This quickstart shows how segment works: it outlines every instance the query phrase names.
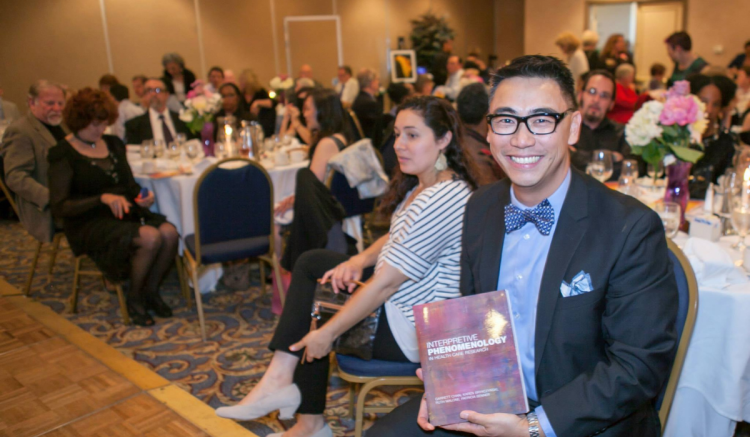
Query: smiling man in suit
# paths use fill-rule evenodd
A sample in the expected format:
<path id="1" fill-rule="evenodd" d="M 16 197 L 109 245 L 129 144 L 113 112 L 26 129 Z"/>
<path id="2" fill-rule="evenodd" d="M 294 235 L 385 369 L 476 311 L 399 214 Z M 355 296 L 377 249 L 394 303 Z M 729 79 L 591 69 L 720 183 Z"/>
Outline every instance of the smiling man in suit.
<path id="1" fill-rule="evenodd" d="M 178 133 L 184 133 L 188 139 L 195 138 L 183 121 L 179 120 L 179 114 L 168 109 L 167 104 L 170 96 L 166 86 L 162 80 L 153 78 L 146 81 L 145 86 L 144 102 L 148 102 L 149 110 L 144 114 L 134 118 L 125 123 L 125 139 L 127 144 L 141 144 L 143 140 L 153 139 L 158 140 L 164 140 L 166 145 L 175 140 Z"/>
<path id="2" fill-rule="evenodd" d="M 491 90 L 488 140 L 494 157 L 509 178 L 478 189 L 468 203 L 465 215 L 461 268 L 461 292 L 468 295 L 506 289 L 511 299 L 521 366 L 531 410 L 526 416 L 493 413 L 461 412 L 467 422 L 438 429 L 429 424 L 425 401 L 410 401 L 374 424 L 367 437 L 411 435 L 428 434 L 435 436 L 475 434 L 481 436 L 659 436 L 661 427 L 653 404 L 667 380 L 676 345 L 675 321 L 678 297 L 660 217 L 632 197 L 624 196 L 571 167 L 568 146 L 577 143 L 582 121 L 576 106 L 573 76 L 559 59 L 541 56 L 523 56 L 496 72 Z"/>

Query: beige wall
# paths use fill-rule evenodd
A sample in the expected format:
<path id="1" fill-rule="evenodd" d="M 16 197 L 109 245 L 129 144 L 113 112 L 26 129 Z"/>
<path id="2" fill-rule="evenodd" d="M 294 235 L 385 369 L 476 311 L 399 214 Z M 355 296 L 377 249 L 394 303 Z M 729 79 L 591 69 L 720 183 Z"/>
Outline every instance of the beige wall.
<path id="1" fill-rule="evenodd" d="M 704 57 L 709 63 L 728 64 L 734 56 L 743 50 L 744 42 L 750 39 L 750 32 L 745 22 L 750 13 L 750 0 L 687 0 L 687 30 L 692 36 L 695 53 Z M 525 52 L 531 54 L 560 54 L 554 43 L 556 36 L 563 31 L 569 31 L 579 34 L 585 30 L 586 2 L 582 0 L 525 0 Z M 713 47 L 717 45 L 724 46 L 724 54 L 713 54 Z"/>
<path id="2" fill-rule="evenodd" d="M 409 47 L 410 21 L 428 10 L 445 17 L 457 33 L 453 51 L 462 56 L 471 51 L 478 51 L 484 58 L 495 51 L 495 30 L 493 0 L 199 0 L 199 9 L 206 68 L 216 65 L 239 72 L 246 68 L 252 68 L 264 85 L 278 73 L 287 73 L 283 20 L 287 16 L 339 14 L 341 21 L 344 62 L 356 70 L 367 66 L 387 74 L 387 43 L 395 49 L 399 35 L 405 37 Z M 5 90 L 5 98 L 23 105 L 28 87 L 37 77 L 56 80 L 76 89 L 96 85 L 100 76 L 109 70 L 99 0 L 0 0 L 0 30 L 13 38 L 4 38 L 0 48 L 0 84 Z M 200 45 L 194 0 L 104 0 L 114 74 L 126 85 L 135 74 L 161 76 L 161 56 L 167 52 L 177 51 L 185 58 L 187 66 L 200 78 L 206 78 L 200 60 Z M 313 64 L 316 79 L 328 87 L 335 73 L 336 46 L 328 31 L 316 39 L 316 25 L 298 26 L 294 23 L 292 33 L 294 44 L 303 48 L 293 53 L 293 70 L 304 62 Z M 274 52 L 274 29 L 278 49 Z M 272 21 L 272 4 L 276 17 Z"/>

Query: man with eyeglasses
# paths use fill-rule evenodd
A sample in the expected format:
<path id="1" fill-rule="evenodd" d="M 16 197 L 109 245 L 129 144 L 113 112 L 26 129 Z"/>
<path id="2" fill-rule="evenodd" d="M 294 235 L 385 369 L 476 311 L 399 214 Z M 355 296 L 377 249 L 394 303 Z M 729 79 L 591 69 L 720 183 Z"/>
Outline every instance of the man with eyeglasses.
<path id="1" fill-rule="evenodd" d="M 664 229 L 657 214 L 630 196 L 620 194 L 570 166 L 569 146 L 577 142 L 583 118 L 577 107 L 573 77 L 565 65 L 556 58 L 536 55 L 517 58 L 495 73 L 491 90 L 488 140 L 493 155 L 509 178 L 477 189 L 468 202 L 464 217 L 461 263 L 461 291 L 464 296 L 504 289 L 509 295 L 522 376 L 531 411 L 524 415 L 506 414 L 490 410 L 460 412 L 464 422 L 437 428 L 430 424 L 426 401 L 417 397 L 375 422 L 367 437 L 430 435 L 436 437 L 463 435 L 524 437 L 623 436 L 659 436 L 660 426 L 654 403 L 667 379 L 676 343 L 677 289 L 667 251 Z"/>
<path id="2" fill-rule="evenodd" d="M 196 137 L 180 119 L 178 113 L 170 110 L 167 106 L 170 95 L 164 83 L 159 79 L 152 78 L 146 81 L 144 99 L 148 104 L 149 109 L 146 113 L 130 120 L 125 123 L 125 138 L 127 144 L 140 144 L 145 140 L 163 140 L 166 145 L 175 140 L 178 133 L 183 133 L 190 139 Z"/>
<path id="3" fill-rule="evenodd" d="M 613 168 L 613 174 L 610 180 L 618 180 L 623 158 L 633 158 L 630 147 L 625 139 L 624 126 L 607 118 L 607 114 L 615 104 L 616 88 L 614 76 L 606 70 L 594 70 L 585 77 L 583 89 L 578 95 L 582 117 L 582 125 L 578 142 L 570 147 L 572 166 L 584 172 L 591 159 L 594 150 L 608 150 L 612 152 Z"/>

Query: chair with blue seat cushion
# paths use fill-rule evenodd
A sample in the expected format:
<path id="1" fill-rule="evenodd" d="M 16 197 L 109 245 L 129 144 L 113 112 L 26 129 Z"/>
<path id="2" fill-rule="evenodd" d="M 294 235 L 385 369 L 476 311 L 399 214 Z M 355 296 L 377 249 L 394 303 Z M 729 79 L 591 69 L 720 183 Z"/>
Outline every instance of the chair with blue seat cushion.
<path id="1" fill-rule="evenodd" d="M 195 234 L 184 236 L 186 267 L 191 271 L 203 341 L 206 341 L 206 329 L 198 281 L 199 271 L 204 265 L 253 258 L 260 260 L 260 269 L 262 288 L 265 292 L 265 274 L 262 262 L 270 264 L 274 271 L 277 287 L 284 304 L 284 296 L 281 287 L 280 266 L 274 249 L 273 228 L 273 186 L 269 176 L 262 166 L 253 161 L 243 158 L 229 158 L 210 166 L 201 176 L 195 186 L 193 204 L 195 227 Z"/>
<path id="2" fill-rule="evenodd" d="M 363 419 L 365 413 L 387 413 L 393 410 L 396 406 L 373 406 L 365 407 L 364 403 L 368 393 L 375 388 L 381 386 L 423 386 L 422 381 L 415 376 L 417 369 L 421 367 L 420 363 L 400 362 L 377 360 L 365 360 L 341 354 L 336 354 L 336 358 L 340 377 L 350 383 L 349 398 L 349 414 L 355 416 L 355 437 L 361 437 L 363 430 Z M 357 388 L 363 384 L 357 395 Z M 355 396 L 357 400 L 355 409 Z"/>
<path id="3" fill-rule="evenodd" d="M 697 281 L 693 270 L 686 256 L 672 240 L 668 239 L 669 256 L 672 263 L 678 290 L 678 311 L 676 323 L 678 346 L 673 362 L 668 381 L 657 400 L 656 404 L 663 432 L 666 425 L 687 351 L 695 324 L 698 307 L 698 290 Z"/>

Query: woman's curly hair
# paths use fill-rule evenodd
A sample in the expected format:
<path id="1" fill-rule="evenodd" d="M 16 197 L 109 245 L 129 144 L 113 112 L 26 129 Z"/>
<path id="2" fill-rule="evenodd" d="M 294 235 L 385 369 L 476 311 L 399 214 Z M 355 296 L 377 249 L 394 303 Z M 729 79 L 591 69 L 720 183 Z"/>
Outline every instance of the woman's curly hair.
<path id="1" fill-rule="evenodd" d="M 446 158 L 448 167 L 462 180 L 468 183 L 473 190 L 477 188 L 476 176 L 477 172 L 476 165 L 471 158 L 468 152 L 461 143 L 464 136 L 464 129 L 457 112 L 447 100 L 431 96 L 417 96 L 405 100 L 398 108 L 397 114 L 405 110 L 411 110 L 422 116 L 426 125 L 431 129 L 436 140 L 444 137 L 449 131 L 452 135 L 451 141 L 443 151 Z M 402 173 L 399 166 L 396 166 L 387 192 L 380 203 L 380 211 L 387 215 L 391 215 L 405 198 L 408 192 L 418 184 L 418 176 Z"/>
<path id="2" fill-rule="evenodd" d="M 65 123 L 72 133 L 76 133 L 90 125 L 94 121 L 106 121 L 107 125 L 110 125 L 116 121 L 118 117 L 118 106 L 112 97 L 101 91 L 87 87 L 79 91 L 68 100 L 63 111 L 63 115 Z"/>

